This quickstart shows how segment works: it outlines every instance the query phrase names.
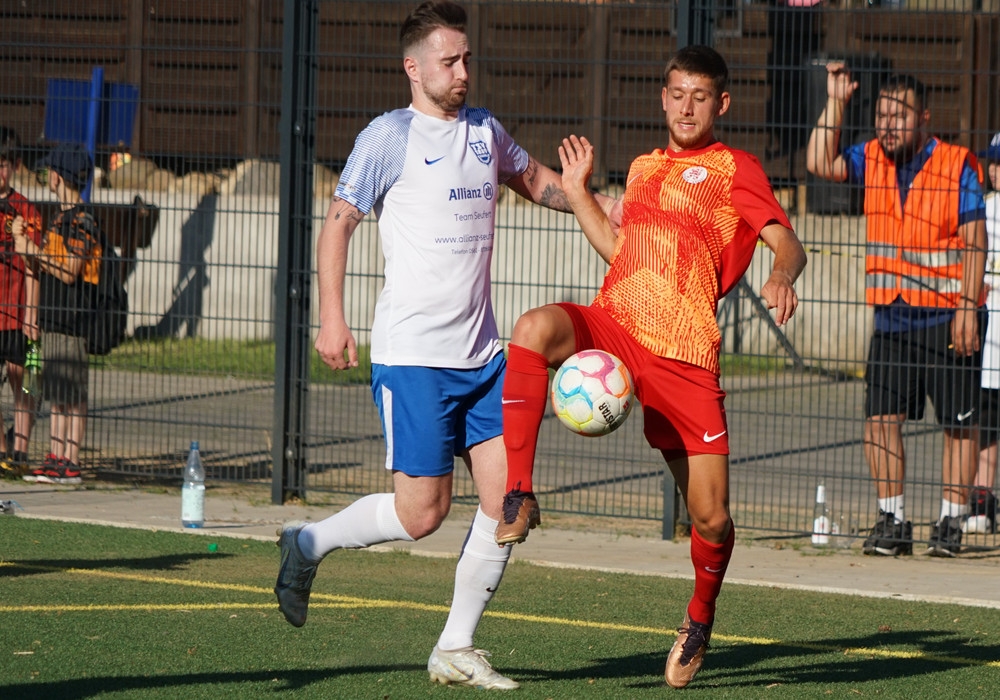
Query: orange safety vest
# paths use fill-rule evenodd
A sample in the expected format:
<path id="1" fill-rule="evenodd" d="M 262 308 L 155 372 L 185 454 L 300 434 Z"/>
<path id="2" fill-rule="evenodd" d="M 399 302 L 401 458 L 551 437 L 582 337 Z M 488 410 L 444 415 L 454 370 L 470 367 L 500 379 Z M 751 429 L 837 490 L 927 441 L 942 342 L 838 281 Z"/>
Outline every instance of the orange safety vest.
<path id="1" fill-rule="evenodd" d="M 872 305 L 889 305 L 899 297 L 912 306 L 948 308 L 957 308 L 961 289 L 962 257 L 967 246 L 958 232 L 960 180 L 967 159 L 983 178 L 977 162 L 967 148 L 938 141 L 928 160 L 916 175 L 909 189 L 904 207 L 901 202 L 896 168 L 875 139 L 865 145 L 865 191 L 864 208 L 867 224 L 866 267 L 866 302 Z"/>

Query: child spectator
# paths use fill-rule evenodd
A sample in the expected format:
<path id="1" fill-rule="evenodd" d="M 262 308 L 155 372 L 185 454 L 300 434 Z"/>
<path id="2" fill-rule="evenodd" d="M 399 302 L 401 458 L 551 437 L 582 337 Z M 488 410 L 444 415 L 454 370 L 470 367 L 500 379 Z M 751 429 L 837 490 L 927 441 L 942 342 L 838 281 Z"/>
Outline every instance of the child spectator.
<path id="1" fill-rule="evenodd" d="M 87 303 L 79 279 L 95 285 L 99 279 L 101 251 L 95 218 L 83 205 L 81 193 L 92 176 L 93 163 L 84 146 L 77 144 L 61 144 L 40 162 L 38 166 L 47 168 L 47 185 L 59 202 L 59 211 L 48 224 L 40 245 L 23 235 L 15 235 L 16 250 L 26 258 L 38 277 L 40 287 L 38 325 L 42 332 L 43 398 L 51 404 L 50 451 L 41 466 L 24 476 L 24 480 L 64 484 L 80 484 L 79 452 L 85 432 L 88 391 L 88 363 L 85 335 L 80 329 L 80 316 Z"/>
<path id="2" fill-rule="evenodd" d="M 25 264 L 25 259 L 14 251 L 14 235 L 24 235 L 37 244 L 41 242 L 41 219 L 38 212 L 23 195 L 12 189 L 11 182 L 21 165 L 20 142 L 16 133 L 10 128 L 0 126 L 0 360 L 6 368 L 8 382 L 13 393 L 14 414 L 12 431 L 8 433 L 0 414 L 0 471 L 5 476 L 20 476 L 26 468 L 28 443 L 34 422 L 35 408 L 33 397 L 21 390 L 28 338 L 37 342 L 39 335 L 37 323 L 38 285 L 35 275 Z"/>

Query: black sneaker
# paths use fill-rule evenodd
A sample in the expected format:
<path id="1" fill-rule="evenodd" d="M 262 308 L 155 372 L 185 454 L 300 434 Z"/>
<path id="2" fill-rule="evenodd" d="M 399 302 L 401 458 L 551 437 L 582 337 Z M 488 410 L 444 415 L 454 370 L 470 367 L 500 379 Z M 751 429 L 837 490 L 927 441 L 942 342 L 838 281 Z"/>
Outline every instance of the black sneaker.
<path id="1" fill-rule="evenodd" d="M 962 517 L 943 517 L 933 528 L 927 553 L 931 556 L 944 557 L 955 557 L 961 549 L 962 531 Z"/>
<path id="2" fill-rule="evenodd" d="M 966 523 L 965 531 L 969 533 L 988 534 L 996 534 L 997 498 L 990 489 L 978 487 L 971 490 L 970 498 L 971 513 Z"/>
<path id="3" fill-rule="evenodd" d="M 901 523 L 896 521 L 893 514 L 884 512 L 880 508 L 878 520 L 863 544 L 863 553 L 867 555 L 877 554 L 885 556 L 912 555 L 912 523 L 908 521 Z"/>

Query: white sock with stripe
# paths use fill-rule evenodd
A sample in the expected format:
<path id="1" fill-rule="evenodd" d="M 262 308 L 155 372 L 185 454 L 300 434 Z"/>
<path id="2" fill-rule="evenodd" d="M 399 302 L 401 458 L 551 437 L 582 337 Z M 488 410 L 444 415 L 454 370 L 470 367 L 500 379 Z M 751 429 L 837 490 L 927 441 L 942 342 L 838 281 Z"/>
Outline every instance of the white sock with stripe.
<path id="1" fill-rule="evenodd" d="M 456 570 L 454 593 L 448 618 L 437 644 L 438 649 L 449 650 L 472 648 L 475 631 L 485 609 L 498 587 L 511 552 L 512 545 L 498 547 L 494 538 L 498 521 L 487 516 L 478 508 L 464 545 Z"/>

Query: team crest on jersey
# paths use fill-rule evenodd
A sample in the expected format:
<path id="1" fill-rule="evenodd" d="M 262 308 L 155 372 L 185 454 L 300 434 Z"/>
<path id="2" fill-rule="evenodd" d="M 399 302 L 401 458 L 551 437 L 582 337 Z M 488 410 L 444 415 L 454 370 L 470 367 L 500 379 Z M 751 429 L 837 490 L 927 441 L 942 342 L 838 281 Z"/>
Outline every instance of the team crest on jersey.
<path id="1" fill-rule="evenodd" d="M 474 142 L 469 142 L 469 146 L 480 162 L 487 165 L 491 162 L 491 154 L 487 145 L 484 141 L 476 141 Z"/>
<path id="2" fill-rule="evenodd" d="M 707 179 L 708 175 L 707 169 L 701 166 L 692 166 L 683 171 L 682 178 L 687 182 L 691 184 L 697 184 L 702 182 Z"/>

